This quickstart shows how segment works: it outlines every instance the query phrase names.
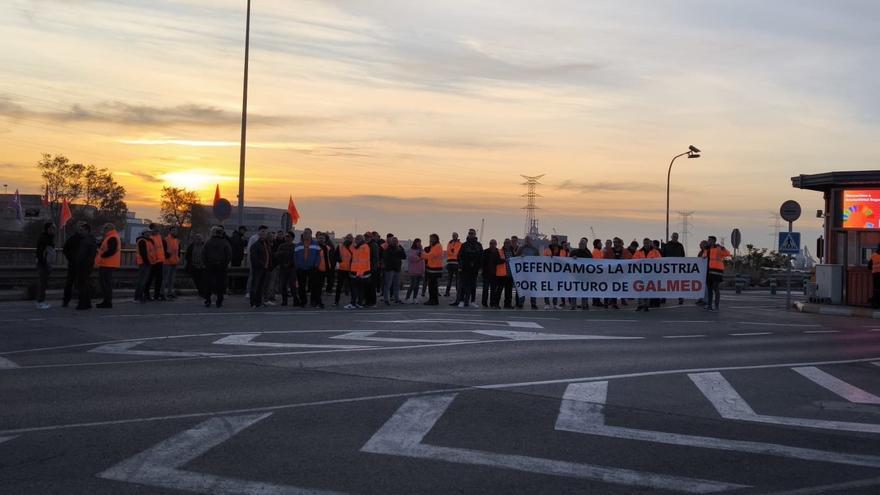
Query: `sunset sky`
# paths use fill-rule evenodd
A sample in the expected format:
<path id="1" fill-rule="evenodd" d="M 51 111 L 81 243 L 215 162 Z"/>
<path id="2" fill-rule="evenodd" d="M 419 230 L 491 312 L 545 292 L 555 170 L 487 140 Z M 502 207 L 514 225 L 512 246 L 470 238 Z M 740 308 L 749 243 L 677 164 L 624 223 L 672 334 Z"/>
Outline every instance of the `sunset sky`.
<path id="1" fill-rule="evenodd" d="M 797 225 L 811 244 L 821 228 L 814 211 L 822 207 L 821 194 L 792 190 L 789 177 L 802 173 L 880 168 L 880 69 L 878 65 L 880 3 L 873 1 L 710 1 L 351 0 L 339 1 L 253 0 L 252 20 L 247 205 L 283 207 L 292 193 L 302 215 L 301 225 L 343 233 L 368 228 L 408 238 L 462 231 L 486 221 L 485 240 L 523 233 L 522 175 L 545 174 L 539 203 L 542 232 L 591 237 L 590 226 L 599 237 L 663 237 L 666 169 L 670 159 L 693 143 L 705 152 L 700 160 L 678 160 L 673 171 L 672 210 L 695 210 L 690 247 L 708 233 L 726 236 L 738 226 L 745 242 L 768 246 L 772 213 L 786 198 L 801 201 L 805 214 Z M 39 193 L 40 180 L 33 166 L 42 152 L 66 154 L 72 160 L 109 168 L 127 189 L 129 207 L 142 217 L 155 218 L 162 185 L 188 187 L 210 201 L 216 183 L 233 203 L 237 188 L 245 0 L 15 0 L 0 2 L 0 67 L 0 173 L 10 189 Z"/>

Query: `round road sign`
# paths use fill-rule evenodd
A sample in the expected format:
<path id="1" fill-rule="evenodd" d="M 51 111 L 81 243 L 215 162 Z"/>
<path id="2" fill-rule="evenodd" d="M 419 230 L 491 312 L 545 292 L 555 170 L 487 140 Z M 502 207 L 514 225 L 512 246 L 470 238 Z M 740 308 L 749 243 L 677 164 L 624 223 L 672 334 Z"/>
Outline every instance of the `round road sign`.
<path id="1" fill-rule="evenodd" d="M 741 242 L 741 234 L 739 229 L 738 228 L 734 228 L 732 232 L 730 237 L 732 246 L 735 248 L 733 249 L 738 249 Z"/>
<path id="2" fill-rule="evenodd" d="M 780 215 L 782 219 L 788 222 L 793 222 L 797 220 L 801 215 L 801 207 L 798 202 L 792 200 L 788 200 L 783 203 L 780 208 Z"/>
<path id="3" fill-rule="evenodd" d="M 232 207 L 230 202 L 226 198 L 222 198 L 217 201 L 213 207 L 213 212 L 215 217 L 222 222 L 228 219 L 231 215 L 232 211 Z"/>

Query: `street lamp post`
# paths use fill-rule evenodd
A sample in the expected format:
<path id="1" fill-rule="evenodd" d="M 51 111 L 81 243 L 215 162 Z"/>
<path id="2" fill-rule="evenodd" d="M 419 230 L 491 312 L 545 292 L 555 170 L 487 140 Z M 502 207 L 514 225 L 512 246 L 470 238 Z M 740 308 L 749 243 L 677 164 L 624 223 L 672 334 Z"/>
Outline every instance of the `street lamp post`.
<path id="1" fill-rule="evenodd" d="M 665 240 L 668 244 L 669 238 L 669 224 L 670 202 L 670 183 L 672 166 L 676 159 L 683 156 L 687 156 L 689 158 L 699 158 L 701 150 L 690 144 L 688 151 L 677 155 L 673 157 L 669 165 L 667 176 L 666 206 L 666 219 Z"/>
<path id="2" fill-rule="evenodd" d="M 239 184 L 238 199 L 238 225 L 244 225 L 244 191 L 245 171 L 246 149 L 247 113 L 248 79 L 249 39 L 250 23 L 251 1 L 247 0 L 247 6 L 246 27 L 245 50 L 244 67 L 241 130 L 240 157 Z"/>

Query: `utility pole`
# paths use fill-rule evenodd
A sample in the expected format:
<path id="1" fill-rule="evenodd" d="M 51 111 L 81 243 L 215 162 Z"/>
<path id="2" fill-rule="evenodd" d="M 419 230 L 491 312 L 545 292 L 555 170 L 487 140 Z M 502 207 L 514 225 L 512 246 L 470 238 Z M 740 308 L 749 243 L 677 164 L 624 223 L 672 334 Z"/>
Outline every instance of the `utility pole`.
<path id="1" fill-rule="evenodd" d="M 248 80 L 249 52 L 249 41 L 251 0 L 247 0 L 246 30 L 244 68 L 241 129 L 240 156 L 239 184 L 238 199 L 238 221 L 239 225 L 244 225 L 244 194 L 245 172 L 246 148 L 247 114 Z"/>
<path id="2" fill-rule="evenodd" d="M 681 228 L 679 233 L 682 239 L 682 242 L 687 253 L 688 247 L 688 242 L 689 236 L 692 232 L 690 229 L 691 224 L 690 221 L 690 217 L 694 215 L 695 211 L 678 211 L 677 214 L 679 215 Z"/>
<path id="3" fill-rule="evenodd" d="M 782 228 L 781 219 L 778 213 L 770 211 L 769 218 L 774 222 L 768 226 L 773 229 L 770 235 L 770 241 L 768 251 L 775 251 L 778 240 L 779 233 Z"/>
<path id="4" fill-rule="evenodd" d="M 538 221 L 535 216 L 535 212 L 538 208 L 535 199 L 542 196 L 536 192 L 536 187 L 540 184 L 539 180 L 546 174 L 542 174 L 537 176 L 530 176 L 520 175 L 527 181 L 521 185 L 527 186 L 527 193 L 523 195 L 527 200 L 527 205 L 522 209 L 526 210 L 525 236 L 530 236 L 536 239 L 540 233 L 538 227 Z"/>
<path id="5" fill-rule="evenodd" d="M 479 241 L 482 245 L 483 239 L 483 234 L 485 227 L 485 218 L 482 218 L 481 221 L 481 226 L 479 234 Z"/>

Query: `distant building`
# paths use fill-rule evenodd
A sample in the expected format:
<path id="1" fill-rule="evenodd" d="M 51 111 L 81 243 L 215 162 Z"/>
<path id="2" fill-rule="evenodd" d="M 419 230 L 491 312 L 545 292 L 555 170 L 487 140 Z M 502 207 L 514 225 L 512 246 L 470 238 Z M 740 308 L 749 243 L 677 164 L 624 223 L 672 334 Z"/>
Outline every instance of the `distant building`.
<path id="1" fill-rule="evenodd" d="M 265 225 L 273 232 L 287 229 L 287 225 L 282 225 L 282 220 L 286 213 L 287 209 L 253 206 L 245 206 L 244 211 L 244 225 L 249 233 L 255 233 L 260 225 Z M 199 212 L 193 215 L 195 219 L 202 219 L 207 225 L 195 225 L 193 229 L 206 235 L 212 225 L 223 225 L 229 233 L 239 227 L 237 207 L 233 205 L 231 217 L 225 221 L 221 221 L 214 216 L 212 205 L 198 205 Z M 298 240 L 303 228 L 310 227 L 314 231 L 324 231 L 334 240 L 334 245 L 337 241 L 335 232 L 322 229 L 320 225 L 312 225 L 302 224 L 293 227 Z"/>
<path id="2" fill-rule="evenodd" d="M 128 211 L 126 216 L 125 223 L 123 230 L 123 243 L 128 244 L 134 244 L 139 234 L 148 228 L 148 223 L 145 219 L 137 218 L 136 212 Z"/>
<path id="3" fill-rule="evenodd" d="M 11 232 L 22 232 L 27 224 L 33 221 L 41 221 L 45 222 L 51 220 L 51 214 L 48 207 L 43 206 L 42 196 L 38 194 L 20 194 L 20 198 L 22 205 L 23 217 L 22 221 L 17 221 L 15 211 L 11 206 L 13 200 L 14 194 L 0 194 L 0 231 Z"/>

